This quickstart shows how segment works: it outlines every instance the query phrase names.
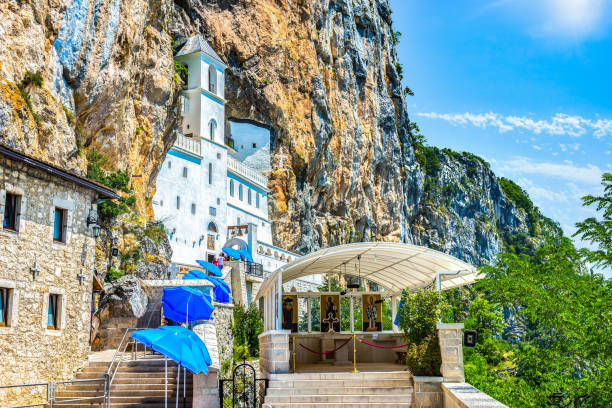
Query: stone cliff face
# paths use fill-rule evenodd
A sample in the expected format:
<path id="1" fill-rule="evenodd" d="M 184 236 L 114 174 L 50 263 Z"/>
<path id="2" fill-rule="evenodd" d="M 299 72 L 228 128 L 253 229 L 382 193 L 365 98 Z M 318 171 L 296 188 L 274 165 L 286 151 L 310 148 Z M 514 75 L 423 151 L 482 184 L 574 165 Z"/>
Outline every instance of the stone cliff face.
<path id="1" fill-rule="evenodd" d="M 48 1 L 34 2 L 3 1 L 0 5 L 0 33 L 2 40 L 0 51 L 0 142 L 83 175 L 85 167 L 84 147 L 94 148 L 108 156 L 116 167 L 129 172 L 142 211 L 146 206 L 146 201 L 152 194 L 157 167 L 171 144 L 175 104 L 178 86 L 173 80 L 174 69 L 169 35 L 166 28 L 172 4 L 170 0 L 70 0 Z M 28 72 L 42 74 L 42 86 L 22 81 Z"/>
<path id="2" fill-rule="evenodd" d="M 0 53 L 0 141 L 78 172 L 85 168 L 84 148 L 94 148 L 108 155 L 115 166 L 130 173 L 141 213 L 148 209 L 158 169 L 172 141 L 177 117 L 178 80 L 173 68 L 172 49 L 193 34 L 201 33 L 229 65 L 226 78 L 227 119 L 245 120 L 271 128 L 270 214 L 278 245 L 303 252 L 346 242 L 377 239 L 410 242 L 431 246 L 478 264 L 489 259 L 503 247 L 504 234 L 525 231 L 526 214 L 505 197 L 495 176 L 485 165 L 466 156 L 439 153 L 440 169 L 433 178 L 416 159 L 401 80 L 401 68 L 395 52 L 391 12 L 387 0 L 133 0 L 61 0 L 34 4 L 10 1 L 0 4 L 0 32 L 4 41 Z M 28 72 L 41 72 L 42 86 L 24 80 Z"/>

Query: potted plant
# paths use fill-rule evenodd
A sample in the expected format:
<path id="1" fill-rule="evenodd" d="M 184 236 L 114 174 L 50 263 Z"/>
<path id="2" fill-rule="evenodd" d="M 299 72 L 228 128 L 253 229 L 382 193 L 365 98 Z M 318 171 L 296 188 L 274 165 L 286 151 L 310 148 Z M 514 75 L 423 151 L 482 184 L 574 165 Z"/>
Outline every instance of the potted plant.
<path id="1" fill-rule="evenodd" d="M 437 324 L 442 316 L 449 308 L 442 293 L 433 289 L 411 293 L 407 290 L 403 293 L 399 313 L 398 326 L 403 330 L 405 339 L 408 344 L 406 352 L 406 364 L 414 379 L 415 401 L 417 407 L 426 405 L 431 406 L 432 402 L 437 401 L 438 405 L 432 406 L 442 406 L 442 390 L 440 385 L 443 379 L 440 372 L 442 362 L 437 331 Z"/>

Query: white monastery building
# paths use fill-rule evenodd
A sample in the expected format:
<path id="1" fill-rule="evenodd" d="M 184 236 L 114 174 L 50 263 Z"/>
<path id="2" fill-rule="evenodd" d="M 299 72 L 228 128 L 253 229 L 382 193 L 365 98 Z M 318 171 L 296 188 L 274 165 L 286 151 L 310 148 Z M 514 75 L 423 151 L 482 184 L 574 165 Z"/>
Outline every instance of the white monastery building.
<path id="1" fill-rule="evenodd" d="M 255 151 L 256 146 L 262 142 L 239 134 L 232 137 L 225 135 L 224 82 L 226 65 L 210 46 L 199 34 L 188 40 L 174 58 L 188 68 L 187 86 L 182 95 L 183 121 L 175 143 L 167 155 L 157 178 L 157 190 L 153 202 L 155 218 L 162 221 L 168 230 L 173 251 L 173 261 L 183 269 L 197 267 L 196 259 L 211 261 L 221 253 L 224 246 L 247 247 L 257 264 L 261 264 L 264 272 L 271 272 L 300 255 L 274 246 L 268 212 L 268 178 L 261 173 L 266 167 L 251 168 L 247 163 L 258 163 L 264 156 L 269 168 L 269 136 L 267 142 L 267 150 Z M 240 155 L 232 146 L 242 146 Z"/>

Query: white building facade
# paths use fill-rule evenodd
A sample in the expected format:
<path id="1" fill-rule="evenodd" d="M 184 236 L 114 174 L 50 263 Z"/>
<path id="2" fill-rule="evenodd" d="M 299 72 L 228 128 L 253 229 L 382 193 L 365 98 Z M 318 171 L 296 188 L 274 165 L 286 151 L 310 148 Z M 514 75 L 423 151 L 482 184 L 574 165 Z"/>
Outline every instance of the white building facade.
<path id="1" fill-rule="evenodd" d="M 268 212 L 268 180 L 262 173 L 245 164 L 242 157 L 229 145 L 225 133 L 225 118 L 224 79 L 226 66 L 205 40 L 198 35 L 189 39 L 174 58 L 188 68 L 187 88 L 183 92 L 183 121 L 175 143 L 169 152 L 157 177 L 157 190 L 153 200 L 155 218 L 162 221 L 170 233 L 170 240 L 173 251 L 172 261 L 184 269 L 197 268 L 196 260 L 200 259 L 210 261 L 221 253 L 224 246 L 248 247 L 256 263 L 261 264 L 264 272 L 271 272 L 299 255 L 274 246 Z M 233 137 L 234 144 L 261 143 L 243 139 L 239 134 Z"/>

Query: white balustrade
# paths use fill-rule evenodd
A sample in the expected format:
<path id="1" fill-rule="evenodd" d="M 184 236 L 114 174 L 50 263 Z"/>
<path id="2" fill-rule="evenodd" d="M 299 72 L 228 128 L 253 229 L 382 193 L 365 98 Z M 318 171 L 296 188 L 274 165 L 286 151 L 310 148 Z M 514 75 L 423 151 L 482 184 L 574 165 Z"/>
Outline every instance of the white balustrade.
<path id="1" fill-rule="evenodd" d="M 201 142 L 199 138 L 193 137 L 187 137 L 179 133 L 175 142 L 174 146 L 195 154 L 201 157 Z"/>
<path id="2" fill-rule="evenodd" d="M 236 160 L 229 156 L 227 158 L 227 164 L 228 170 L 232 171 L 248 179 L 253 181 L 263 187 L 267 187 L 268 179 L 257 171 Z"/>

